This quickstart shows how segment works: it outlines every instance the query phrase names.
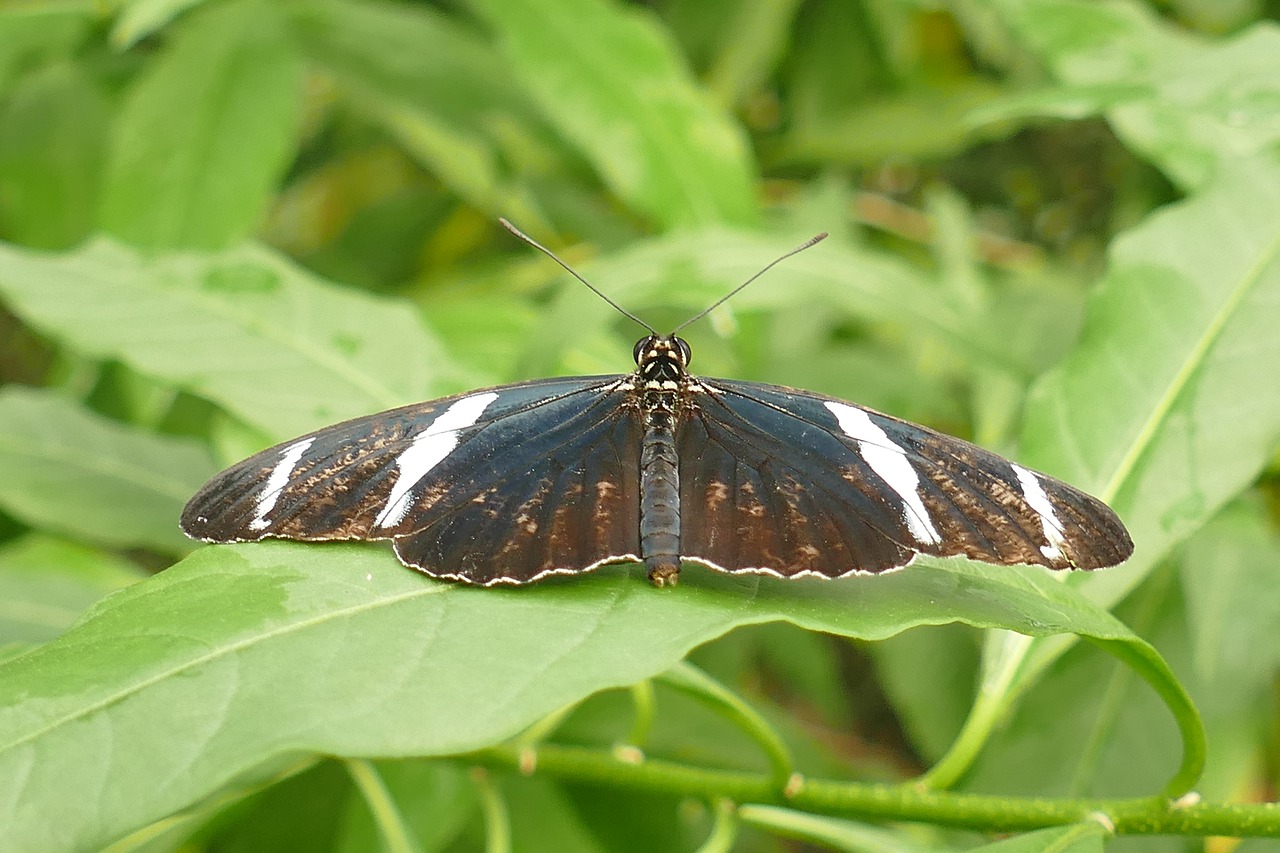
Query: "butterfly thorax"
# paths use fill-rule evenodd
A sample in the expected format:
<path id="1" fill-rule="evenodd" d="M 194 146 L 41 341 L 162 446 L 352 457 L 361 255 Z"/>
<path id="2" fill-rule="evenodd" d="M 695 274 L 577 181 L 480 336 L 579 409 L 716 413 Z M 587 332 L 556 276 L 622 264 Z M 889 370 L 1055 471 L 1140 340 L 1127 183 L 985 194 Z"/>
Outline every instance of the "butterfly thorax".
<path id="1" fill-rule="evenodd" d="M 653 431 L 674 430 L 679 408 L 688 397 L 687 387 L 691 380 L 687 368 L 691 356 L 688 344 L 679 337 L 651 335 L 637 342 L 634 353 L 637 364 L 635 388 L 638 395 L 647 433 Z"/>
<path id="2" fill-rule="evenodd" d="M 636 343 L 634 353 L 637 364 L 637 388 L 643 413 L 644 433 L 641 454 L 640 500 L 641 555 L 647 566 L 650 579 L 658 586 L 675 585 L 680 571 L 680 539 L 679 468 L 675 437 L 675 429 L 684 391 L 689 381 L 687 369 L 691 354 L 687 343 L 677 337 L 652 335 Z"/>

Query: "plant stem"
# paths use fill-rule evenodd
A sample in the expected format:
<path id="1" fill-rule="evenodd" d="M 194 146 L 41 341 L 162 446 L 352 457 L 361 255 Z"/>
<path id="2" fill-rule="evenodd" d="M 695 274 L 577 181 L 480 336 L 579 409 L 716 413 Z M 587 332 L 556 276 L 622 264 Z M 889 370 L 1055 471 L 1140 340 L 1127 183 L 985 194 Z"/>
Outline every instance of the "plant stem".
<path id="1" fill-rule="evenodd" d="M 1012 832 L 1098 820 L 1121 834 L 1152 834 L 1280 837 L 1280 804 L 1179 804 L 1162 797 L 1128 799 L 1036 798 L 929 791 L 916 785 L 884 785 L 808 779 L 791 797 L 783 797 L 770 774 L 693 767 L 659 760 L 633 764 L 619 762 L 605 752 L 586 748 L 546 745 L 538 750 L 537 771 L 562 778 L 593 782 L 603 786 L 696 796 L 711 800 L 726 797 L 736 802 L 784 805 L 800 811 L 881 820 L 915 821 L 994 832 Z M 519 769 L 519 750 L 497 746 L 464 756 L 464 760 L 487 766 Z"/>
<path id="2" fill-rule="evenodd" d="M 420 848 L 376 768 L 367 759 L 344 759 L 343 762 L 370 810 L 386 849 L 392 853 L 420 853 Z"/>
<path id="3" fill-rule="evenodd" d="M 794 766 L 789 748 L 764 717 L 739 696 L 726 688 L 701 670 L 683 660 L 658 677 L 662 682 L 691 696 L 725 715 L 761 747 L 772 766 L 776 785 L 779 790 L 784 789 L 793 774 Z"/>

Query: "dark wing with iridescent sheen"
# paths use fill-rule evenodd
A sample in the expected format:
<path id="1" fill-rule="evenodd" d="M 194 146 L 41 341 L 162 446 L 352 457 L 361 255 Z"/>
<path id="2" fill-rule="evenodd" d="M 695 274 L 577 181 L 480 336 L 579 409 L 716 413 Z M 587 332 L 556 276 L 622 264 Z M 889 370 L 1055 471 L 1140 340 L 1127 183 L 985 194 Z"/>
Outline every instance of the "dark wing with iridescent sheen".
<path id="1" fill-rule="evenodd" d="M 193 538 L 215 542 L 253 541 L 269 537 L 303 540 L 392 539 L 400 560 L 431 575 L 481 584 L 526 583 L 552 573 L 585 571 L 603 563 L 637 559 L 639 551 L 637 502 L 641 419 L 625 377 L 587 377 L 528 382 L 455 396 L 351 420 L 267 449 L 216 476 L 191 499 L 182 516 L 182 529 Z"/>
<path id="2" fill-rule="evenodd" d="M 997 564 L 1037 564 L 1056 569 L 1106 567 L 1123 561 L 1132 553 L 1132 540 L 1114 512 L 1100 501 L 1052 477 L 1032 471 L 967 442 L 837 399 L 782 387 L 717 379 L 699 381 L 677 433 L 680 470 L 683 556 L 728 571 L 755 571 L 789 577 L 810 574 L 827 577 L 880 572 L 904 566 L 918 553 L 964 556 Z"/>

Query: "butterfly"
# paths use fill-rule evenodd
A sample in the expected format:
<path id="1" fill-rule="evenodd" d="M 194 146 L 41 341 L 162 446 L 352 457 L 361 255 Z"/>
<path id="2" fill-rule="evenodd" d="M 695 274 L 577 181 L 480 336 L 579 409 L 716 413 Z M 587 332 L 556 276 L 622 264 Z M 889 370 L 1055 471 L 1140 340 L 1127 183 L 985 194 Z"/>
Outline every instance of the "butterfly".
<path id="1" fill-rule="evenodd" d="M 957 438 L 833 397 L 775 385 L 693 376 L 690 346 L 676 332 L 702 317 L 780 261 L 821 241 L 825 233 L 782 256 L 719 301 L 667 334 L 661 334 L 605 296 L 545 248 L 502 219 L 503 226 L 542 251 L 650 333 L 634 345 L 635 372 L 623 375 L 542 379 L 480 390 L 345 421 L 265 450 L 213 477 L 186 505 L 180 524 L 187 536 L 207 542 L 239 542 L 275 538 L 298 540 L 391 540 L 399 561 L 436 578 L 486 586 L 530 583 L 553 575 L 580 574 L 612 562 L 642 562 L 655 586 L 675 585 L 683 561 L 724 572 L 830 578 L 885 572 L 907 566 L 917 555 L 962 556 L 995 564 L 1034 564 L 1056 569 L 1095 569 L 1118 564 L 1131 556 L 1132 540 L 1114 511 L 1085 492 Z"/>

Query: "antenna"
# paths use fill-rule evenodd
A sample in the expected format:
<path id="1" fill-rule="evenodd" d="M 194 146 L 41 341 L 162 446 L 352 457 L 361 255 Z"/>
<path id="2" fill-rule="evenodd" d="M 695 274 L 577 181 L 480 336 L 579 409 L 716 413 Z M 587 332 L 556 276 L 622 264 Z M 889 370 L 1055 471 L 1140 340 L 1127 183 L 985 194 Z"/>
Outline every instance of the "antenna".
<path id="1" fill-rule="evenodd" d="M 499 222 L 509 231 L 524 241 L 548 256 L 593 292 L 622 314 L 645 328 L 653 335 L 659 335 L 656 329 L 619 305 L 593 285 L 550 250 L 523 232 L 505 218 L 499 218 Z"/>
<path id="2" fill-rule="evenodd" d="M 650 325 L 618 304 L 593 285 L 550 250 L 523 232 L 508 220 L 500 217 L 499 221 L 503 227 L 522 240 L 545 254 L 593 292 L 622 314 L 645 328 L 655 336 L 661 334 Z M 681 329 L 701 319 L 781 262 L 817 244 L 829 236 L 827 232 L 821 232 L 804 243 L 778 257 L 731 291 L 708 307 L 677 326 L 671 333 L 672 336 Z"/>
<path id="3" fill-rule="evenodd" d="M 728 300 L 782 261 L 810 248 L 825 239 L 829 236 L 827 232 L 821 232 L 799 246 L 785 253 L 768 264 L 744 282 L 708 307 L 677 326 L 671 333 L 673 335 L 681 329 L 701 319 Z"/>

